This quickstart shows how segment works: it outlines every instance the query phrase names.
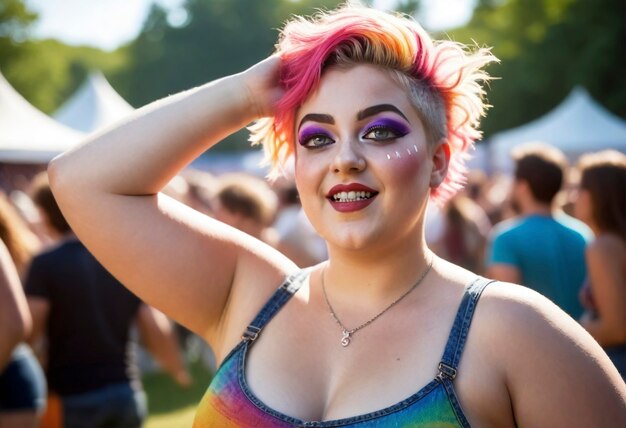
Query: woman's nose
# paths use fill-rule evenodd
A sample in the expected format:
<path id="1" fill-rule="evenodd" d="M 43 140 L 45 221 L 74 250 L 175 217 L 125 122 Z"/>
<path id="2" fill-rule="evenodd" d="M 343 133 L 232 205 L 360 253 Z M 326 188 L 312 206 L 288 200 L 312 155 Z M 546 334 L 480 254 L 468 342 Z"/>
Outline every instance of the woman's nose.
<path id="1" fill-rule="evenodd" d="M 366 165 L 366 160 L 362 153 L 357 141 L 348 140 L 336 144 L 336 152 L 330 167 L 334 173 L 350 173 L 359 172 L 365 169 Z"/>

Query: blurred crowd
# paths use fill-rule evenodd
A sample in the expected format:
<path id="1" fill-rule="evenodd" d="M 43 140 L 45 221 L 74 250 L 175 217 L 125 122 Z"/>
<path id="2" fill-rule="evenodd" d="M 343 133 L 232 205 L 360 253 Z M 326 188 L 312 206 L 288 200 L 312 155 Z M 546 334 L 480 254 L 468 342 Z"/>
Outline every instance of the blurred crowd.
<path id="1" fill-rule="evenodd" d="M 186 367 L 191 355 L 200 355 L 210 371 L 216 367 L 210 351 L 198 337 L 171 322 L 166 316 L 131 294 L 99 264 L 74 235 L 51 194 L 44 171 L 31 178 L 6 168 L 1 178 L 6 191 L 0 194 L 0 409 L 0 427 L 11 426 L 95 426 L 94 417 L 109 421 L 107 426 L 140 426 L 147 414 L 147 398 L 141 386 L 141 371 L 148 368 L 135 354 L 148 355 L 183 388 L 193 382 Z M 484 276 L 525 285 L 546 296 L 583 325 L 608 353 L 623 377 L 626 373 L 626 155 L 611 150 L 584 155 L 572 166 L 558 149 L 544 144 L 526 144 L 513 153 L 515 164 L 513 173 L 488 176 L 480 170 L 470 171 L 465 189 L 440 208 L 430 203 L 426 221 L 426 238 L 431 249 L 441 257 Z M 190 168 L 170 182 L 162 193 L 203 214 L 219 220 L 280 250 L 303 268 L 326 260 L 326 247 L 302 212 L 295 184 L 286 177 L 270 184 L 260 177 L 238 172 L 218 175 Z"/>

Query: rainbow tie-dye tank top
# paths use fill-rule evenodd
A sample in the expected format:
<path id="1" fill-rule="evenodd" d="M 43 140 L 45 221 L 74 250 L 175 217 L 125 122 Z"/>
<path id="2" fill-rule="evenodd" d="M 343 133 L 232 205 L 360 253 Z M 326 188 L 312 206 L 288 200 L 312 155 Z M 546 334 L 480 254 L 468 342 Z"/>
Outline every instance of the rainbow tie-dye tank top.
<path id="1" fill-rule="evenodd" d="M 453 325 L 436 378 L 411 396 L 392 406 L 365 414 L 337 420 L 323 421 L 306 421 L 286 415 L 268 407 L 252 393 L 245 379 L 245 359 L 248 350 L 260 333 L 262 329 L 298 289 L 309 272 L 302 271 L 287 279 L 273 295 L 244 333 L 241 342 L 233 349 L 220 366 L 199 405 L 194 422 L 193 428 L 217 427 L 221 428 L 242 427 L 464 427 L 470 426 L 460 406 L 454 390 L 453 383 L 476 304 L 483 290 L 491 281 L 480 277 L 467 287 Z"/>

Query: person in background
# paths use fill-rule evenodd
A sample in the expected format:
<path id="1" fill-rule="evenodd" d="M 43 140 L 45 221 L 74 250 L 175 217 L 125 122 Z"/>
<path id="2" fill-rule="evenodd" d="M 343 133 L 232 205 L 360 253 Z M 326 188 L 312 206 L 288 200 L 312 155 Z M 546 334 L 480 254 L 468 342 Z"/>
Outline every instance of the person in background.
<path id="1" fill-rule="evenodd" d="M 525 287 L 488 280 L 433 255 L 424 238 L 424 217 L 429 201 L 441 203 L 454 194 L 462 180 L 465 154 L 479 134 L 476 128 L 483 111 L 483 67 L 495 60 L 488 50 L 468 48 L 449 41 L 434 41 L 412 18 L 351 4 L 307 18 L 293 17 L 281 32 L 276 54 L 242 71 L 145 106 L 110 132 L 90 135 L 85 143 L 53 160 L 49 167 L 54 192 L 78 236 L 125 285 L 203 337 L 215 351 L 219 368 L 197 410 L 194 427 L 388 426 L 440 426 L 555 427 L 625 425 L 626 386 L 604 352 L 580 325 L 547 299 Z M 295 160 L 295 179 L 304 212 L 327 244 L 329 260 L 303 270 L 273 247 L 163 196 L 159 191 L 186 164 L 253 120 L 251 140 L 263 143 L 276 174 L 287 158 Z"/>
<path id="2" fill-rule="evenodd" d="M 20 280 L 14 263 L 4 242 L 0 239 L 0 428 L 35 428 L 39 426 L 39 419 L 45 404 L 45 381 L 40 367 L 34 356 L 25 343 L 26 339 L 30 333 L 32 322 Z"/>
<path id="3" fill-rule="evenodd" d="M 586 310 L 580 321 L 582 325 L 598 342 L 605 350 L 621 374 L 626 380 L 626 155 L 616 151 L 610 150 L 582 156 L 578 164 L 580 175 L 580 183 L 574 203 L 574 211 L 577 217 L 589 225 L 594 232 L 595 238 L 588 244 L 585 253 L 588 277 L 581 293 L 581 300 Z"/>
<path id="4" fill-rule="evenodd" d="M 0 322 L 7 336 L 0 339 L 6 343 L 2 346 L 0 370 L 0 427 L 34 427 L 38 424 L 46 403 L 46 382 L 41 366 L 31 348 L 26 342 L 32 328 L 32 318 L 27 306 L 23 307 L 23 301 L 18 297 L 24 293 L 21 280 L 24 276 L 33 253 L 38 247 L 38 241 L 5 195 L 0 192 L 0 227 L 2 278 L 5 290 L 8 285 L 13 296 L 9 296 L 3 304 L 8 304 L 18 298 L 20 319 L 13 325 L 8 325 L 12 311 L 8 307 L 6 313 L 0 313 Z M 13 344 L 14 334 L 22 331 L 19 344 Z M 27 328 L 27 334 L 23 335 L 24 331 L 20 326 Z M 0 307 L 0 312 L 4 312 L 4 308 Z M 13 343 L 12 348 L 6 342 Z M 0 300 L 6 298 L 0 295 Z"/>
<path id="5" fill-rule="evenodd" d="M 146 346 L 162 366 L 180 385 L 189 385 L 190 378 L 180 354 L 177 350 L 178 343 L 169 322 L 163 314 L 144 304 L 109 273 L 91 254 L 75 236 L 58 207 L 44 174 L 36 177 L 33 184 L 32 197 L 56 244 L 33 258 L 25 284 L 27 298 L 33 320 L 32 342 L 46 342 L 46 373 L 49 387 L 51 407 L 56 409 L 50 417 L 66 428 L 131 427 L 141 426 L 147 414 L 147 401 L 142 388 L 129 337 L 130 328 L 136 323 Z"/>
<path id="6" fill-rule="evenodd" d="M 447 202 L 442 213 L 444 224 L 442 234 L 438 241 L 433 243 L 431 247 L 438 256 L 479 274 L 483 274 L 487 239 L 491 226 L 488 217 L 481 207 L 471 199 L 463 194 L 457 194 Z"/>
<path id="7" fill-rule="evenodd" d="M 218 180 L 214 175 L 208 172 L 193 169 L 190 169 L 183 171 L 182 176 L 188 183 L 188 192 L 186 200 L 186 204 L 197 211 L 209 216 L 213 216 L 213 210 L 212 203 Z"/>
<path id="8" fill-rule="evenodd" d="M 291 174 L 291 178 L 281 177 L 273 182 L 272 186 L 279 198 L 279 209 L 273 227 L 277 236 L 276 248 L 290 259 L 297 265 L 302 268 L 316 265 L 327 258 L 327 251 L 325 242 L 317 233 L 304 213 L 300 201 L 297 189 Z M 289 169 L 293 172 L 293 166 Z"/>
<path id="9" fill-rule="evenodd" d="M 16 269 L 4 242 L 0 240 L 0 374 L 10 361 L 13 350 L 22 340 L 26 338 L 30 331 L 32 322 L 26 301 Z M 0 397 L 0 409 L 3 409 L 2 405 L 3 401 Z M 3 390 L 2 396 L 4 396 L 4 387 Z"/>
<path id="10" fill-rule="evenodd" d="M 276 235 L 271 226 L 276 216 L 278 205 L 278 197 L 264 180 L 245 173 L 229 173 L 219 177 L 214 196 L 214 218 L 275 247 L 276 245 Z"/>
<path id="11" fill-rule="evenodd" d="M 587 227 L 579 221 L 560 212 L 554 207 L 553 202 L 563 183 L 567 160 L 561 151 L 549 145 L 537 143 L 530 143 L 518 147 L 513 154 L 515 165 L 514 181 L 512 185 L 511 202 L 520 215 L 500 223 L 492 229 L 488 251 L 486 276 L 497 280 L 522 284 L 548 297 L 572 317 L 578 320 L 583 310 L 578 298 L 578 294 L 586 276 L 584 253 L 588 237 Z"/>

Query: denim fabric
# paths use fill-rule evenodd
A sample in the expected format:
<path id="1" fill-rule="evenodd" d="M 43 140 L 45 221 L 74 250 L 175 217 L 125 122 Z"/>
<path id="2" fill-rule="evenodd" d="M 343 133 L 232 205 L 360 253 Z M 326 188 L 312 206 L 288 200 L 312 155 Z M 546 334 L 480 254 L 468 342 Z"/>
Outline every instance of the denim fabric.
<path id="1" fill-rule="evenodd" d="M 141 427 L 147 414 L 147 400 L 143 391 L 133 389 L 129 383 L 114 384 L 86 393 L 62 396 L 63 418 L 65 428 L 134 428 Z"/>
<path id="2" fill-rule="evenodd" d="M 237 413 L 257 413 L 254 420 L 277 426 L 320 427 L 362 427 L 413 426 L 425 427 L 434 425 L 444 427 L 458 426 L 466 428 L 470 426 L 462 410 L 455 392 L 453 383 L 477 302 L 484 288 L 493 281 L 479 277 L 467 287 L 455 319 L 439 368 L 437 377 L 410 397 L 389 407 L 362 415 L 330 421 L 306 421 L 291 417 L 275 410 L 264 404 L 250 389 L 245 378 L 245 366 L 247 352 L 264 327 L 298 289 L 308 274 L 306 270 L 291 277 L 277 290 L 248 327 L 240 342 L 226 358 L 218 370 L 214 379 L 220 378 L 220 383 L 230 385 L 227 380 L 234 376 L 236 388 L 228 386 L 229 394 L 244 394 L 244 402 L 237 401 L 237 410 L 227 422 L 237 424 Z M 255 407 L 256 411 L 246 410 L 246 401 Z M 220 421 L 212 419 L 208 426 L 219 426 Z M 212 411 L 207 411 L 204 416 L 210 417 Z M 207 396 L 212 396 L 211 385 Z"/>
<path id="3" fill-rule="evenodd" d="M 6 412 L 32 410 L 40 410 L 46 405 L 46 385 L 45 376 L 36 358 L 27 344 L 21 344 L 16 347 L 13 353 L 10 361 L 4 370 L 0 374 L 0 412 Z"/>

